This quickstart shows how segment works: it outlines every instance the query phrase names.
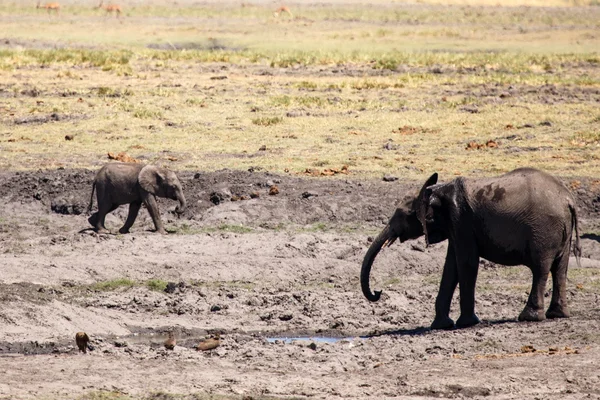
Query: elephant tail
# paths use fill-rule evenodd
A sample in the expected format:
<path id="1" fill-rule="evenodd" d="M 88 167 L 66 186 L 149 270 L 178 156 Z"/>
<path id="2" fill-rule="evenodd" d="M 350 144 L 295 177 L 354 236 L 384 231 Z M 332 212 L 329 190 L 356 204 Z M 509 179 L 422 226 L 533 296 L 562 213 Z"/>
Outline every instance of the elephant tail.
<path id="1" fill-rule="evenodd" d="M 569 203 L 569 207 L 571 214 L 572 223 L 572 227 L 574 227 L 575 233 L 575 244 L 573 247 L 573 252 L 575 256 L 578 267 L 581 268 L 581 264 L 580 260 L 582 255 L 582 251 L 580 243 L 577 212 L 575 207 L 573 203 Z"/>
<path id="2" fill-rule="evenodd" d="M 90 200 L 90 201 L 87 212 L 90 213 L 92 209 L 93 203 L 94 192 L 96 188 L 96 183 L 95 179 L 93 183 L 92 190 Z"/>

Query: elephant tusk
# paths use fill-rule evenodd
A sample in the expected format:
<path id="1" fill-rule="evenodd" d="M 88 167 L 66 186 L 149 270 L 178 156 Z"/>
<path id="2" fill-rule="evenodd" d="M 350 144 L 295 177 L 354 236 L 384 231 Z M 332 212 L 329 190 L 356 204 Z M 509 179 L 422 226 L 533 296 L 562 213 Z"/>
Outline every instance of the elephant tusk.
<path id="1" fill-rule="evenodd" d="M 397 238 L 390 238 L 392 239 L 387 239 L 384 243 L 382 247 L 389 247 L 395 242 Z"/>

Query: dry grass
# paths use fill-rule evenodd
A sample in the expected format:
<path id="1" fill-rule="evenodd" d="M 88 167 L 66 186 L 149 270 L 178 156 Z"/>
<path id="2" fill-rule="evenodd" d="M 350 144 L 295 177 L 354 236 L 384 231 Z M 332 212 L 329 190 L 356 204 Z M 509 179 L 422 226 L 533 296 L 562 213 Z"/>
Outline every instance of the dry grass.
<path id="1" fill-rule="evenodd" d="M 357 5 L 299 6 L 294 21 L 271 18 L 265 5 L 228 11 L 218 4 L 192 7 L 183 3 L 164 18 L 165 7 L 156 4 L 132 9 L 122 23 L 95 15 L 88 9 L 74 4 L 57 19 L 15 4 L 0 5 L 12 35 L 0 54 L 0 168 L 13 170 L 66 167 L 95 168 L 106 161 L 107 152 L 125 152 L 141 161 L 163 163 L 177 169 L 214 169 L 258 166 L 277 172 L 301 173 L 307 168 L 340 168 L 347 164 L 353 176 L 380 176 L 386 173 L 418 179 L 436 169 L 445 176 L 494 174 L 524 165 L 536 166 L 561 175 L 600 175 L 598 92 L 600 87 L 599 8 L 529 9 L 456 7 L 388 4 L 382 9 Z M 498 147 L 467 151 L 467 142 L 498 142 Z"/>

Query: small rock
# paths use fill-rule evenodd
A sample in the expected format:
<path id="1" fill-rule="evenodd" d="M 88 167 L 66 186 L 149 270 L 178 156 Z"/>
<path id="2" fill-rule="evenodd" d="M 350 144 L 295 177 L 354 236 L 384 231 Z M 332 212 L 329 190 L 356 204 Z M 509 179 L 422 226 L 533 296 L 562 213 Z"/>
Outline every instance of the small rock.
<path id="1" fill-rule="evenodd" d="M 269 195 L 275 195 L 279 194 L 279 190 L 277 186 L 276 185 L 272 185 L 269 189 Z"/>
<path id="2" fill-rule="evenodd" d="M 302 198 L 307 198 L 319 196 L 317 195 L 319 194 L 312 192 L 307 191 L 302 193 Z"/>
<path id="3" fill-rule="evenodd" d="M 217 205 L 223 202 L 230 201 L 232 197 L 231 191 L 227 188 L 220 188 L 211 193 L 210 197 L 210 201 L 214 204 Z"/>
<path id="4" fill-rule="evenodd" d="M 164 290 L 166 293 L 171 294 L 175 292 L 178 286 L 176 283 L 172 282 L 168 282 L 166 287 Z"/>
<path id="5" fill-rule="evenodd" d="M 212 307 L 211 305 L 210 311 L 212 312 L 216 312 L 221 310 L 223 308 L 219 305 L 213 305 Z"/>
<path id="6" fill-rule="evenodd" d="M 538 124 L 541 126 L 548 126 L 548 127 L 552 126 L 552 123 L 551 122 L 546 120 L 547 121 L 543 121 Z"/>
<path id="7" fill-rule="evenodd" d="M 477 106 L 473 105 L 471 106 L 464 106 L 460 109 L 463 111 L 471 113 L 479 113 L 479 110 Z"/>
<path id="8" fill-rule="evenodd" d="M 316 343 L 312 342 L 307 346 L 307 347 L 312 350 L 315 351 L 316 351 L 317 347 Z"/>
<path id="9" fill-rule="evenodd" d="M 293 319 L 293 315 L 289 313 L 287 313 L 279 316 L 279 319 L 282 321 L 288 321 L 292 319 Z"/>
<path id="10" fill-rule="evenodd" d="M 266 145 L 263 145 L 257 150 L 262 151 L 266 151 L 267 149 Z"/>
<path id="11" fill-rule="evenodd" d="M 255 192 L 257 191 L 253 192 L 250 194 L 250 198 L 255 199 L 255 198 L 259 198 L 260 196 L 259 192 Z"/>
<path id="12" fill-rule="evenodd" d="M 72 141 L 74 139 L 74 135 L 70 134 L 66 134 L 68 135 L 65 135 L 65 140 L 68 141 Z"/>
<path id="13" fill-rule="evenodd" d="M 124 341 L 115 341 L 114 344 L 114 346 L 119 348 L 123 348 L 128 346 L 128 343 Z"/>
<path id="14" fill-rule="evenodd" d="M 386 175 L 383 177 L 383 181 L 386 182 L 390 182 L 397 181 L 398 179 L 398 177 L 390 175 Z"/>
<path id="15" fill-rule="evenodd" d="M 201 174 L 199 173 L 195 173 L 194 175 L 194 179 L 199 179 L 201 176 Z"/>

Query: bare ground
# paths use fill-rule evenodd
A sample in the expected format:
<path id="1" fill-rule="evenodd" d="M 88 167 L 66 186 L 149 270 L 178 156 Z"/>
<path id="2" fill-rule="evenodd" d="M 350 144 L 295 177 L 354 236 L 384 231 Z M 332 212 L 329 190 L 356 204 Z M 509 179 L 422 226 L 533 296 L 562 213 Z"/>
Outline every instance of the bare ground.
<path id="1" fill-rule="evenodd" d="M 373 271 L 373 286 L 385 289 L 381 302 L 370 304 L 359 290 L 359 269 L 370 239 L 383 225 L 397 200 L 417 189 L 418 183 L 343 179 L 312 179 L 255 172 L 180 173 L 190 207 L 181 219 L 170 212 L 176 204 L 162 201 L 163 218 L 171 234 L 163 236 L 150 232 L 151 220 L 143 210 L 130 235 L 97 235 L 87 230 L 86 214 L 93 173 L 83 169 L 0 174 L 0 398 L 74 398 L 100 393 L 136 397 L 163 398 L 176 394 L 257 398 L 423 398 L 569 399 L 600 398 L 600 371 L 596 365 L 600 355 L 600 184 L 591 179 L 563 179 L 578 195 L 584 256 L 581 268 L 571 262 L 568 292 L 572 319 L 517 324 L 516 317 L 526 301 L 531 275 L 525 267 L 506 268 L 482 260 L 477 295 L 477 312 L 483 323 L 473 328 L 441 332 L 429 330 L 446 243 L 426 248 L 422 239 L 392 246 L 379 257 Z M 194 348 L 202 337 L 219 331 L 223 341 L 216 350 L 201 353 Z M 77 353 L 73 338 L 77 330 L 89 333 L 95 350 L 83 356 Z M 258 192 L 258 199 L 211 203 L 212 193 L 228 193 L 239 198 Z M 175 330 L 178 340 L 174 351 L 165 350 L 161 344 L 169 330 Z M 107 222 L 115 232 L 127 214 L 123 206 Z M 302 341 L 266 340 L 280 337 L 313 337 Z M 279 195 L 267 195 L 271 185 L 278 185 Z M 165 292 L 161 282 L 173 282 Z"/>

